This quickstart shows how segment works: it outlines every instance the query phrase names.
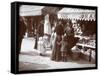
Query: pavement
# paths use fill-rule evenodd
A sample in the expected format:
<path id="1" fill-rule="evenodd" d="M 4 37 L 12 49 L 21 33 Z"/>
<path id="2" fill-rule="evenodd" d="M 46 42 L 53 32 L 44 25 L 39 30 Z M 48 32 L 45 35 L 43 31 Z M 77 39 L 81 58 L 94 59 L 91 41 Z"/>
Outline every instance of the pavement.
<path id="1" fill-rule="evenodd" d="M 65 69 L 72 68 L 80 68 L 91 67 L 95 67 L 95 64 L 91 63 L 87 61 L 81 60 L 74 60 L 76 61 L 69 60 L 66 62 L 58 61 L 60 62 L 52 61 L 50 57 L 51 57 L 51 51 L 47 51 L 45 55 L 46 56 L 40 56 L 36 50 L 32 51 L 26 52 L 21 52 L 21 54 L 19 54 L 19 71 L 32 70 L 40 70 L 55 69 L 62 69 L 67 68 Z"/>

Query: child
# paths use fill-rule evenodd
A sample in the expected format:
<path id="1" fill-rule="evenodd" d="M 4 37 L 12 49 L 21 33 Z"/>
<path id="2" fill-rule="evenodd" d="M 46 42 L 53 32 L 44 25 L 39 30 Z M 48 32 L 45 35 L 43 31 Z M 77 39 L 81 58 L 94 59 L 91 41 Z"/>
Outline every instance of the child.
<path id="1" fill-rule="evenodd" d="M 68 51 L 67 47 L 68 43 L 67 41 L 67 37 L 66 33 L 65 33 L 62 39 L 62 45 L 61 49 L 62 53 L 62 61 L 67 61 L 67 51 Z"/>
<path id="2" fill-rule="evenodd" d="M 44 56 L 46 51 L 43 39 L 44 38 L 40 37 L 38 43 L 38 48 L 40 55 L 40 56 Z"/>

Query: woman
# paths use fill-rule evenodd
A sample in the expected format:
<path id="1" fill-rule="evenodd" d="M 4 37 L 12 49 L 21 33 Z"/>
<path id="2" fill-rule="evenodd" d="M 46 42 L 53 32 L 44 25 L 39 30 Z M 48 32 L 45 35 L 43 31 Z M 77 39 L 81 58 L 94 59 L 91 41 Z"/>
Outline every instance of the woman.
<path id="1" fill-rule="evenodd" d="M 53 50 L 56 37 L 56 34 L 55 29 L 56 25 L 52 27 L 52 32 L 50 40 L 51 49 Z"/>
<path id="2" fill-rule="evenodd" d="M 60 22 L 56 27 L 55 30 L 56 34 L 56 38 L 54 44 L 54 46 L 52 54 L 51 59 L 55 61 L 60 61 L 61 59 L 61 48 L 62 40 L 62 36 L 64 32 L 63 26 L 62 26 Z"/>
<path id="3" fill-rule="evenodd" d="M 66 33 L 67 39 L 67 44 L 69 44 L 65 47 L 67 47 L 67 56 L 72 57 L 72 53 L 71 48 L 76 45 L 76 44 L 78 40 L 78 38 L 75 38 L 74 35 L 74 30 L 70 21 L 69 23 L 67 23 L 65 28 L 64 31 Z"/>

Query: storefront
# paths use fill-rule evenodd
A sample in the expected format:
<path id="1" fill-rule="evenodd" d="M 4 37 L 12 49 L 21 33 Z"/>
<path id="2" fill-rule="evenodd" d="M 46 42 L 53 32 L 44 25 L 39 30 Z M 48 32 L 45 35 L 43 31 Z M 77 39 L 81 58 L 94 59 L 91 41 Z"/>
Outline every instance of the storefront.
<path id="1" fill-rule="evenodd" d="M 64 8 L 58 12 L 58 19 L 64 21 L 64 22 L 71 21 L 72 25 L 72 26 L 74 29 L 75 37 L 78 37 L 79 39 L 78 43 L 75 45 L 81 48 L 79 48 L 82 53 L 89 56 L 88 60 L 89 60 L 90 62 L 92 57 L 95 61 L 95 53 L 96 55 L 95 51 L 96 53 L 95 49 L 96 43 L 95 45 L 96 39 L 95 40 L 96 32 L 96 19 L 95 12 L 96 12 L 95 10 L 87 9 L 73 8 Z"/>
<path id="2" fill-rule="evenodd" d="M 45 6 L 38 6 L 28 5 L 24 5 L 20 7 L 20 17 L 22 17 L 23 21 L 25 24 L 27 28 L 26 33 L 27 31 L 28 37 L 33 37 L 37 31 L 38 32 L 39 34 L 42 33 L 44 32 L 40 32 L 37 30 L 44 30 L 42 29 L 37 29 L 41 27 L 43 23 L 43 19 L 42 10 L 44 7 Z"/>

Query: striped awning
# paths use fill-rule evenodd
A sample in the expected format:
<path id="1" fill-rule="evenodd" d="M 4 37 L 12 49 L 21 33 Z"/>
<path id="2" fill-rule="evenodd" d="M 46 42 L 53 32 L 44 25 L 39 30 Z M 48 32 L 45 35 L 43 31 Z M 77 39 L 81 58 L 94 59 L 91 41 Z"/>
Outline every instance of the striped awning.
<path id="1" fill-rule="evenodd" d="M 96 17 L 95 19 L 95 13 L 96 15 L 95 10 L 86 9 L 72 8 L 64 8 L 60 10 L 57 15 L 58 15 L 58 19 L 69 19 L 80 20 L 84 20 L 93 21 L 91 20 L 95 21 Z"/>
<path id="2" fill-rule="evenodd" d="M 22 16 L 35 16 L 43 14 L 42 13 L 42 9 L 45 7 L 43 6 L 30 5 L 22 5 L 19 10 L 19 15 Z"/>

